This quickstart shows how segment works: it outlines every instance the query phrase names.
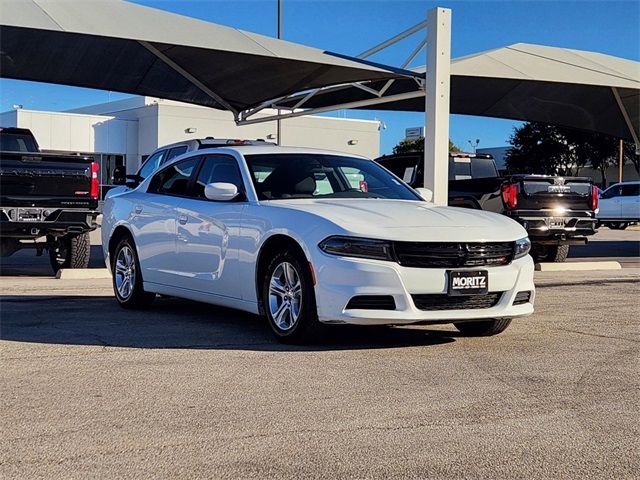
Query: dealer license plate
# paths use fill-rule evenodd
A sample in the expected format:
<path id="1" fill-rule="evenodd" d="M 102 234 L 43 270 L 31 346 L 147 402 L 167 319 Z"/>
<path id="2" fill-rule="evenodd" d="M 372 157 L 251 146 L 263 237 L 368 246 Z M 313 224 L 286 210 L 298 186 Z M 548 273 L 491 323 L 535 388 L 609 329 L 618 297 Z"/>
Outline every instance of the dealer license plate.
<path id="1" fill-rule="evenodd" d="M 17 221 L 22 222 L 37 222 L 41 220 L 41 209 L 18 209 Z"/>
<path id="2" fill-rule="evenodd" d="M 488 272 L 484 270 L 477 270 L 473 271 L 448 271 L 448 294 L 452 296 L 467 295 L 479 295 L 488 293 Z"/>
<path id="3" fill-rule="evenodd" d="M 548 224 L 549 222 L 549 228 L 552 229 L 564 229 L 565 225 L 565 219 L 563 218 L 550 218 Z"/>

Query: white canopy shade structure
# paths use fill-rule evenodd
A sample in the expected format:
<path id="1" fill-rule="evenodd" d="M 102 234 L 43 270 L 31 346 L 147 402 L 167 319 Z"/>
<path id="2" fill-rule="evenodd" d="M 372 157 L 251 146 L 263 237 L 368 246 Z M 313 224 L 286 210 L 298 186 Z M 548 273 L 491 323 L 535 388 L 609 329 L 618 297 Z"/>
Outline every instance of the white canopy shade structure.
<path id="1" fill-rule="evenodd" d="M 517 44 L 451 60 L 451 92 L 450 109 L 452 113 L 504 118 L 527 121 L 535 121 L 606 134 L 640 143 L 640 62 L 591 52 L 528 44 Z M 302 95 L 292 97 L 278 103 L 281 108 L 294 106 L 316 110 L 352 103 L 357 108 L 382 109 L 409 111 L 425 111 L 424 92 L 413 80 L 398 80 L 388 86 L 386 81 L 362 82 L 370 91 L 350 86 L 327 88 L 316 93 L 303 104 L 298 103 Z M 424 74 L 425 67 L 415 70 Z M 377 94 L 385 87 L 383 95 Z"/>
<path id="2" fill-rule="evenodd" d="M 307 89 L 367 80 L 382 80 L 419 77 L 415 72 L 382 66 L 309 47 L 117 0 L 3 0 L 0 4 L 0 73 L 1 77 L 61 84 L 158 97 L 229 110 L 238 118 L 240 112 L 258 105 L 267 100 L 280 97 Z"/>

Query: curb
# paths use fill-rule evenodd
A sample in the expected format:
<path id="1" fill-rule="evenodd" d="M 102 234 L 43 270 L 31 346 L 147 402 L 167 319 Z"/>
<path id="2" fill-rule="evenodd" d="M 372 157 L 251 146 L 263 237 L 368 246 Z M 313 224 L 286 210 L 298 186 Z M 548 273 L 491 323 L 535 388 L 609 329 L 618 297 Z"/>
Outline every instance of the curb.
<path id="1" fill-rule="evenodd" d="M 107 268 L 87 268 L 83 269 L 62 269 L 57 272 L 56 277 L 57 279 L 70 280 L 97 279 L 111 279 L 111 274 Z"/>
<path id="2" fill-rule="evenodd" d="M 565 271 L 581 271 L 604 270 L 621 270 L 622 268 L 621 263 L 614 261 L 597 261 L 593 262 L 579 262 L 557 263 L 537 263 L 535 266 L 535 270 L 544 272 Z"/>

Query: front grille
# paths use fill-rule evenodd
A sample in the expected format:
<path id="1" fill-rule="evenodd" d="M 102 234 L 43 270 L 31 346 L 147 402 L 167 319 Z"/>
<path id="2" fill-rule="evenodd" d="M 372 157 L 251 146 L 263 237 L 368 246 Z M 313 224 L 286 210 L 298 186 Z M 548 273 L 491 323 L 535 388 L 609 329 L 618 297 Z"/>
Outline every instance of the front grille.
<path id="1" fill-rule="evenodd" d="M 444 294 L 415 294 L 411 296 L 417 309 L 428 311 L 451 310 L 483 309 L 492 307 L 498 304 L 504 292 L 494 292 L 482 295 L 452 296 Z"/>
<path id="2" fill-rule="evenodd" d="M 395 310 L 396 308 L 395 302 L 393 296 L 387 295 L 359 295 L 351 298 L 346 307 L 346 309 L 355 309 L 378 310 Z"/>
<path id="3" fill-rule="evenodd" d="M 531 291 L 522 291 L 517 293 L 515 298 L 513 302 L 513 305 L 518 305 L 525 304 L 530 302 L 531 295 Z"/>
<path id="4" fill-rule="evenodd" d="M 427 268 L 448 268 L 507 265 L 512 261 L 515 243 L 511 242 L 491 243 L 450 243 L 414 242 L 393 242 L 393 248 L 396 259 L 400 265 L 408 267 Z"/>

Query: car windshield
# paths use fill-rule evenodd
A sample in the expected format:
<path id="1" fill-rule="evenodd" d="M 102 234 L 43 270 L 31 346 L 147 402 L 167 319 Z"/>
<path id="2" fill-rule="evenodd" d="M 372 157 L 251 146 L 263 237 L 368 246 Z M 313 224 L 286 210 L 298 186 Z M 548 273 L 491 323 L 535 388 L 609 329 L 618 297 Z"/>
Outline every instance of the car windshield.
<path id="1" fill-rule="evenodd" d="M 252 179 L 259 199 L 264 200 L 273 200 L 297 198 L 372 198 L 415 200 L 421 200 L 411 189 L 373 161 L 362 159 L 335 155 L 315 154 L 297 154 L 264 154 L 244 155 L 252 175 Z"/>

